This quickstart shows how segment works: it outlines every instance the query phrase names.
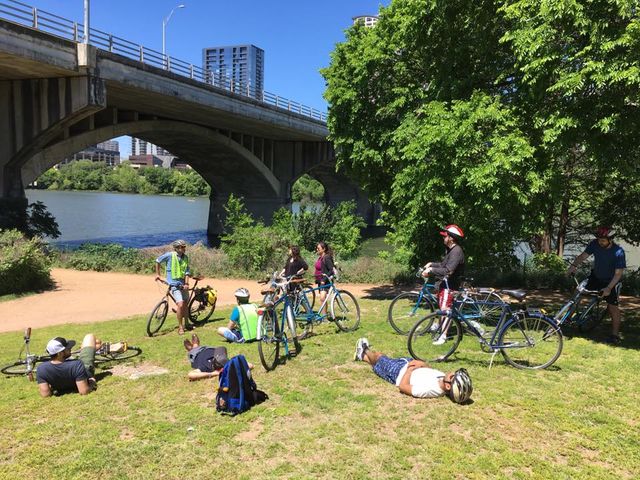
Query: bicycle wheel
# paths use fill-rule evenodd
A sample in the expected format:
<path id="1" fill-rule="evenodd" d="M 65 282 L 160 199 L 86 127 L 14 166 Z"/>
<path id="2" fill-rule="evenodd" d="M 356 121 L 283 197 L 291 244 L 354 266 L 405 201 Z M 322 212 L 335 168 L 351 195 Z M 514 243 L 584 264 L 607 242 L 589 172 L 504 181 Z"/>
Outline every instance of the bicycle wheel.
<path id="1" fill-rule="evenodd" d="M 6 375 L 26 375 L 28 370 L 26 361 L 17 361 L 12 364 L 6 365 L 0 369 L 0 372 Z"/>
<path id="2" fill-rule="evenodd" d="M 306 297 L 309 307 L 310 307 L 312 311 L 315 304 L 316 298 L 316 291 L 313 289 L 302 289 L 302 294 Z"/>
<path id="3" fill-rule="evenodd" d="M 552 321 L 542 316 L 528 314 L 524 316 L 513 317 L 504 327 L 498 338 L 499 347 L 506 362 L 517 368 L 524 369 L 544 369 L 551 365 L 557 360 L 561 353 L 563 345 L 563 337 L 560 328 Z"/>
<path id="4" fill-rule="evenodd" d="M 114 361 L 121 361 L 129 359 L 137 356 L 141 354 L 142 350 L 138 347 L 134 346 L 127 346 L 127 350 L 123 352 L 103 353 L 96 353 L 95 360 L 96 364 L 109 362 Z"/>
<path id="5" fill-rule="evenodd" d="M 147 332 L 148 336 L 152 336 L 159 331 L 163 324 L 167 316 L 169 306 L 168 302 L 166 298 L 164 298 L 155 306 L 150 315 L 147 322 Z"/>
<path id="6" fill-rule="evenodd" d="M 278 360 L 280 344 L 280 336 L 278 320 L 273 309 L 266 310 L 258 323 L 258 330 L 259 338 L 258 349 L 261 362 L 266 371 L 271 371 L 276 367 Z"/>
<path id="7" fill-rule="evenodd" d="M 586 333 L 590 332 L 601 323 L 607 311 L 607 307 L 603 306 L 603 302 L 601 302 L 596 297 L 587 307 L 577 320 L 578 328 L 580 332 Z"/>
<path id="8" fill-rule="evenodd" d="M 423 295 L 418 305 L 419 294 L 414 292 L 406 292 L 400 294 L 393 299 L 389 307 L 388 314 L 388 321 L 392 328 L 400 335 L 407 335 L 417 320 L 436 310 L 436 306 L 432 302 L 426 295 Z"/>
<path id="9" fill-rule="evenodd" d="M 358 328 L 360 321 L 360 309 L 356 299 L 351 293 L 345 290 L 337 290 L 331 301 L 331 314 L 337 325 L 341 331 L 348 332 L 354 331 Z"/>
<path id="10" fill-rule="evenodd" d="M 500 295 L 492 291 L 485 294 L 485 293 L 472 294 L 479 303 L 477 304 L 481 315 L 481 322 L 487 325 L 496 327 L 503 311 L 504 301 Z"/>
<path id="11" fill-rule="evenodd" d="M 209 303 L 198 296 L 194 296 L 189 303 L 188 308 L 188 321 L 197 326 L 203 325 L 212 315 L 215 309 L 217 300 L 212 304 Z"/>
<path id="12" fill-rule="evenodd" d="M 415 323 L 408 335 L 408 349 L 411 356 L 415 359 L 425 361 L 444 361 L 456 350 L 462 338 L 463 329 L 458 319 L 446 316 L 443 320 L 442 312 L 433 312 Z"/>

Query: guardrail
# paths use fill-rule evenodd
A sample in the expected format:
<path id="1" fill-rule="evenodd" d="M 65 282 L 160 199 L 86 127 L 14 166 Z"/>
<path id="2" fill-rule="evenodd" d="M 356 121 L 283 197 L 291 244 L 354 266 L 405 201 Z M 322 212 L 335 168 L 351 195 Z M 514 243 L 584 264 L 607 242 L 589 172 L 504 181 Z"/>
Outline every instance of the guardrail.
<path id="1" fill-rule="evenodd" d="M 269 92 L 257 89 L 252 85 L 239 82 L 226 76 L 215 74 L 198 66 L 170 56 L 125 39 L 90 27 L 89 34 L 90 43 L 99 48 L 145 64 L 152 65 L 182 76 L 237 94 L 249 97 L 280 109 L 300 114 L 323 122 L 327 122 L 327 114 L 321 111 Z M 84 25 L 15 0 L 0 0 L 0 17 L 12 22 L 17 23 L 61 37 L 65 39 L 80 42 L 84 36 Z"/>

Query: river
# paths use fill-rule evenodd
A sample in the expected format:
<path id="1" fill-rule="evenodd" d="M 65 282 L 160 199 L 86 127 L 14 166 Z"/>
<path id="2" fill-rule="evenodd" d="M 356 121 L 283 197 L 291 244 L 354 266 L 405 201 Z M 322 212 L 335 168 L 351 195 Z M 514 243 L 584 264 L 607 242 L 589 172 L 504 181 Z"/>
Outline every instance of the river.
<path id="1" fill-rule="evenodd" d="M 191 243 L 198 241 L 207 242 L 206 231 L 210 199 L 173 196 L 129 194 L 98 192 L 89 192 L 34 190 L 26 190 L 26 195 L 30 203 L 40 200 L 55 217 L 62 235 L 50 243 L 54 245 L 73 248 L 85 242 L 106 243 L 117 243 L 127 247 L 141 248 L 166 244 L 179 237 Z"/>

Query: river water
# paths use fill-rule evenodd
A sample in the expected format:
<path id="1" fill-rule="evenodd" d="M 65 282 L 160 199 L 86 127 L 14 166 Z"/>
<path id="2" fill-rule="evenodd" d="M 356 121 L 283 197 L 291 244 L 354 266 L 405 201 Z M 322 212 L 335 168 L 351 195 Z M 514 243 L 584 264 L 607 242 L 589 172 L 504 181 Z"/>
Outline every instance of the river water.
<path id="1" fill-rule="evenodd" d="M 107 243 L 117 243 L 127 247 L 141 248 L 166 244 L 177 238 L 182 238 L 191 243 L 198 241 L 207 242 L 206 230 L 209 206 L 209 199 L 200 197 L 196 198 L 173 196 L 128 194 L 100 192 L 81 192 L 34 190 L 26 190 L 26 195 L 30 203 L 40 200 L 56 218 L 62 236 L 50 242 L 55 245 L 73 248 L 84 242 Z"/>

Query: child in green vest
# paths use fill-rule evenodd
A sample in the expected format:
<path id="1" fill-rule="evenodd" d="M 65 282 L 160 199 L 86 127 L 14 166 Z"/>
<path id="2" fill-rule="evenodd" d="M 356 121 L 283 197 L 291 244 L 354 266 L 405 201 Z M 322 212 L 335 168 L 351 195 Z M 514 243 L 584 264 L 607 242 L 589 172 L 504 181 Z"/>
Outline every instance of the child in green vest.
<path id="1" fill-rule="evenodd" d="M 234 294 L 237 300 L 238 304 L 231 313 L 230 320 L 227 327 L 222 327 L 218 328 L 218 333 L 230 342 L 241 343 L 257 339 L 257 328 L 258 314 L 256 305 L 249 303 L 250 292 L 245 288 L 239 288 Z"/>

